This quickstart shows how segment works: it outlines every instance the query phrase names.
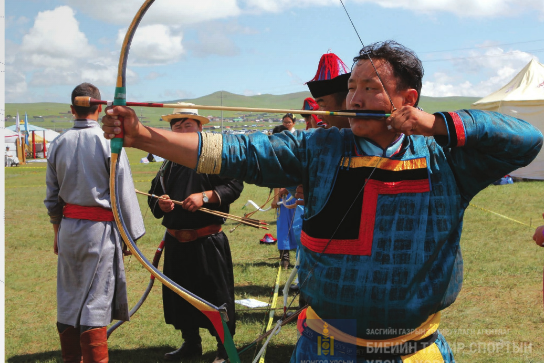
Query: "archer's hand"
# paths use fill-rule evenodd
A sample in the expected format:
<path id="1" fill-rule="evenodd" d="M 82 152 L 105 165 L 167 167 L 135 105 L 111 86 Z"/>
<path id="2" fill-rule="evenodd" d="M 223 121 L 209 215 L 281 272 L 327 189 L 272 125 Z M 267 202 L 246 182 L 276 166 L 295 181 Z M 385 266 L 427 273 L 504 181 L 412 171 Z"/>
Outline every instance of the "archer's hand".
<path id="1" fill-rule="evenodd" d="M 544 225 L 537 227 L 533 236 L 533 239 L 538 246 L 544 247 Z M 544 215 L 543 213 L 543 217 L 544 219 Z"/>
<path id="2" fill-rule="evenodd" d="M 296 202 L 297 205 L 305 205 L 304 196 L 304 190 L 302 185 L 298 185 L 296 189 L 295 198 L 297 199 Z"/>
<path id="3" fill-rule="evenodd" d="M 110 139 L 121 132 L 121 122 L 118 117 L 123 117 L 124 119 L 123 125 L 125 133 L 124 136 L 124 146 L 129 147 L 134 146 L 135 142 L 141 134 L 144 128 L 144 126 L 140 123 L 136 114 L 131 108 L 123 106 L 106 107 L 106 114 L 102 119 L 104 135 L 105 138 Z"/>
<path id="4" fill-rule="evenodd" d="M 167 213 L 171 212 L 174 208 L 174 204 L 168 195 L 162 195 L 158 201 L 160 209 L 165 213 Z"/>
<path id="5" fill-rule="evenodd" d="M 281 198 L 281 197 L 286 196 L 289 194 L 288 190 L 286 188 L 282 188 L 279 191 L 279 193 L 278 197 Z"/>
<path id="6" fill-rule="evenodd" d="M 196 211 L 204 205 L 202 193 L 195 193 L 193 194 L 192 194 L 183 201 L 183 203 L 182 207 L 187 210 L 191 212 L 195 212 Z"/>
<path id="7" fill-rule="evenodd" d="M 421 135 L 426 136 L 443 135 L 447 135 L 447 130 L 445 122 L 441 117 L 427 113 L 412 106 L 403 106 L 392 114 L 386 121 L 388 129 L 391 133 L 403 133 L 406 135 Z"/>
<path id="8" fill-rule="evenodd" d="M 127 245 L 125 244 L 123 244 L 123 247 L 122 252 L 123 256 L 127 256 L 132 255 L 132 254 L 131 250 L 129 250 Z"/>

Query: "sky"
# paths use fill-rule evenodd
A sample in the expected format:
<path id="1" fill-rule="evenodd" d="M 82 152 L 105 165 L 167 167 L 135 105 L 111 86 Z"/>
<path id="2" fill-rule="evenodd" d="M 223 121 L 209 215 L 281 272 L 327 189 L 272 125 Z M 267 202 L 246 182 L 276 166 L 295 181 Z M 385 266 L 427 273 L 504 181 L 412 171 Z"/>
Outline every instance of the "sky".
<path id="1" fill-rule="evenodd" d="M 306 82 L 314 77 L 321 55 L 329 51 L 339 55 L 349 67 L 362 46 L 339 0 L 156 0 L 138 28 L 129 55 L 127 77 L 127 101 L 165 101 L 203 96 L 221 90 L 244 95 L 283 94 L 307 90 Z M 364 44 L 392 39 L 415 51 L 423 62 L 425 70 L 422 95 L 435 97 L 456 96 L 482 97 L 500 88 L 516 75 L 533 58 L 544 59 L 544 0 L 343 0 Z M 5 0 L 5 102 L 69 102 L 71 90 L 80 82 L 91 82 L 101 89 L 103 99 L 112 99 L 121 44 L 127 28 L 144 0 Z"/>

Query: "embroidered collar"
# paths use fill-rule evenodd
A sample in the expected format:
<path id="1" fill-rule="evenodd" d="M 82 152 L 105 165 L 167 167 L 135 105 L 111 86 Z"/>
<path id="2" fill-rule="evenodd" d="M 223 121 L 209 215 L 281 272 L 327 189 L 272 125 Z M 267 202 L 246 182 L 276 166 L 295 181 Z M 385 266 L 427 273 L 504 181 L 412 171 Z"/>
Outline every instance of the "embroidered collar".
<path id="1" fill-rule="evenodd" d="M 356 150 L 357 155 L 360 155 L 360 150 L 363 155 L 368 156 L 375 156 L 390 157 L 396 154 L 401 150 L 405 135 L 401 134 L 398 138 L 391 143 L 386 149 L 382 149 L 381 147 L 371 140 L 361 137 L 355 137 L 357 145 Z"/>

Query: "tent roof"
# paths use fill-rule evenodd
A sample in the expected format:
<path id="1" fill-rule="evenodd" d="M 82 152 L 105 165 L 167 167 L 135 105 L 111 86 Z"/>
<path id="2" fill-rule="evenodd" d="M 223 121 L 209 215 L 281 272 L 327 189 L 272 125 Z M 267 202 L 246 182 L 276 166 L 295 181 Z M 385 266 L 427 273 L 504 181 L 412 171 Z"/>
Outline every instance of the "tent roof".
<path id="1" fill-rule="evenodd" d="M 496 104 L 512 102 L 517 103 L 529 103 L 532 105 L 544 104 L 544 65 L 540 63 L 533 58 L 509 83 L 497 91 L 479 100 L 472 105 L 475 108 L 482 106 L 487 109 L 492 104 Z"/>
<path id="2" fill-rule="evenodd" d="M 43 136 L 43 131 L 45 131 L 45 137 L 48 142 L 53 141 L 56 137 L 60 135 L 61 134 L 52 130 L 43 128 L 29 124 L 29 132 L 34 131 L 41 131 L 35 135 L 38 136 Z M 13 125 L 8 127 L 5 129 L 15 131 L 16 129 L 16 125 Z M 24 126 L 25 125 L 21 124 L 21 131 L 24 131 Z"/>
<path id="3" fill-rule="evenodd" d="M 47 129 L 33 125 L 32 126 L 29 122 L 28 127 L 28 131 L 46 131 Z M 13 125 L 6 128 L 9 129 L 13 131 L 16 131 L 16 125 Z M 24 131 L 25 129 L 24 123 L 21 123 L 20 126 L 21 131 Z"/>

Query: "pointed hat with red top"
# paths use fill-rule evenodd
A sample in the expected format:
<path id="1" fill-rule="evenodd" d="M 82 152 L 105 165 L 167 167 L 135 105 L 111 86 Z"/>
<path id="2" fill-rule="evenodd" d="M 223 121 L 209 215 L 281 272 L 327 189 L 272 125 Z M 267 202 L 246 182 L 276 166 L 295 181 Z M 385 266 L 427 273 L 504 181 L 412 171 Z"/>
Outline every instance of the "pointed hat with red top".
<path id="1" fill-rule="evenodd" d="M 343 61 L 335 54 L 330 52 L 322 55 L 318 67 L 316 74 L 313 79 L 306 83 L 313 97 L 316 98 L 340 92 L 348 92 L 348 81 L 351 74 Z"/>
<path id="2" fill-rule="evenodd" d="M 310 110 L 314 111 L 319 109 L 319 106 L 313 98 L 309 97 L 304 100 L 302 110 Z M 311 116 L 315 121 L 318 126 L 319 127 L 323 127 L 322 121 L 315 115 L 312 114 Z M 301 111 L 301 115 L 304 119 L 305 117 L 310 115 L 303 113 L 305 112 Z M 310 124 L 307 120 L 306 125 L 306 130 L 310 129 Z"/>

